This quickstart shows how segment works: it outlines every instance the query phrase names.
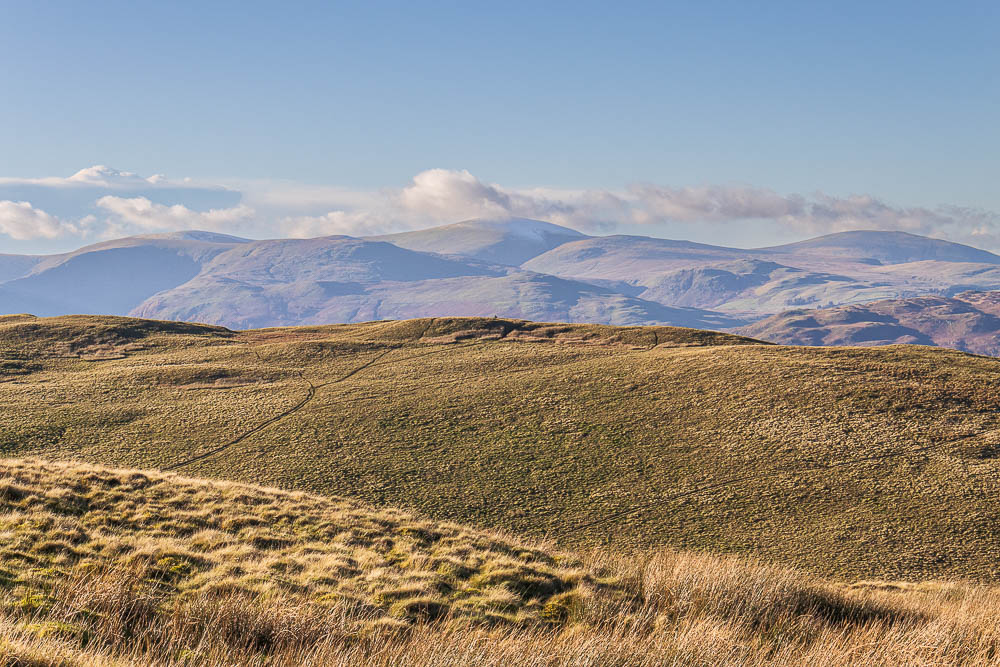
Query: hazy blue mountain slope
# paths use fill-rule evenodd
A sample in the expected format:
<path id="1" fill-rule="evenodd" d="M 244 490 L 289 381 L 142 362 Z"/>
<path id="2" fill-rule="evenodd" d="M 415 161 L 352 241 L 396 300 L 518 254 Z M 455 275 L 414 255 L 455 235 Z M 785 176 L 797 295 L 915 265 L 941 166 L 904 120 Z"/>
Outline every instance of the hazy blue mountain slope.
<path id="1" fill-rule="evenodd" d="M 8 254 L 0 254 L 0 283 L 21 277 L 30 272 L 44 257 L 39 256 Z"/>
<path id="2" fill-rule="evenodd" d="M 204 263 L 242 241 L 228 242 L 191 240 L 182 236 L 131 237 L 89 246 L 70 253 L 46 257 L 35 264 L 27 275 L 0 284 L 0 312 L 30 312 L 39 316 L 65 314 L 126 314 L 148 297 L 160 291 L 177 286 L 197 275 Z"/>
<path id="3" fill-rule="evenodd" d="M 173 253 L 164 253 L 149 247 L 111 249 L 101 253 L 89 253 L 77 256 L 64 263 L 38 274 L 8 282 L 0 286 L 0 309 L 7 312 L 28 312 L 41 316 L 71 313 L 76 314 L 125 314 L 150 295 L 184 282 L 197 274 L 200 265 L 189 257 Z"/>
<path id="4" fill-rule="evenodd" d="M 255 242 L 225 252 L 206 265 L 202 272 L 184 285 L 156 294 L 132 311 L 133 316 L 190 320 L 241 328 L 283 325 L 362 321 L 413 316 L 490 315 L 558 321 L 586 321 L 622 324 L 670 323 L 679 325 L 717 328 L 737 325 L 738 319 L 697 309 L 667 307 L 589 284 L 542 275 L 500 265 L 406 250 L 391 244 L 344 237 L 329 237 L 321 239 Z"/>

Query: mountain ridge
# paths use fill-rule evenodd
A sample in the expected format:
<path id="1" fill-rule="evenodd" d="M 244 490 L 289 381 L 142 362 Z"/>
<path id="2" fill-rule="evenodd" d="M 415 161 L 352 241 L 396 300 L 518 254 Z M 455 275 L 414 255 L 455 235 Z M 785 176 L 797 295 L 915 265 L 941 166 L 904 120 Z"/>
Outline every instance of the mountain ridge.
<path id="1" fill-rule="evenodd" d="M 1000 255 L 966 245 L 899 231 L 856 230 L 829 234 L 802 241 L 775 246 L 753 249 L 757 252 L 768 252 L 778 254 L 792 254 L 797 250 L 807 250 L 821 254 L 831 254 L 865 260 L 877 260 L 885 263 L 898 264 L 925 260 L 968 261 L 982 263 L 1000 264 Z"/>
<path id="2" fill-rule="evenodd" d="M 485 261 L 517 266 L 535 256 L 569 241 L 588 237 L 578 231 L 548 222 L 523 218 L 474 219 L 422 230 L 368 237 L 369 240 L 388 241 L 406 249 L 447 254 L 458 254 Z"/>
<path id="3" fill-rule="evenodd" d="M 495 315 L 542 320 L 590 321 L 628 325 L 665 324 L 722 329 L 736 327 L 794 308 L 823 307 L 932 294 L 950 296 L 963 291 L 1000 289 L 1000 257 L 966 246 L 897 232 L 848 232 L 770 248 L 744 249 L 640 236 L 591 236 L 541 220 L 515 219 L 472 220 L 401 234 L 359 238 L 339 235 L 306 239 L 253 240 L 198 230 L 136 236 L 99 242 L 68 253 L 48 256 L 0 256 L 0 312 L 127 314 L 169 319 L 195 319 L 236 327 L 311 324 L 442 315 Z"/>

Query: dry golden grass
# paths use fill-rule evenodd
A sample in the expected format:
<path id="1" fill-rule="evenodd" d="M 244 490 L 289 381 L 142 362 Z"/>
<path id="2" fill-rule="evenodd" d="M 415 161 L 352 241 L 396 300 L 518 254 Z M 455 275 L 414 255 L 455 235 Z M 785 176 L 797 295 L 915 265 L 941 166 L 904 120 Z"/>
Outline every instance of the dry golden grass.
<path id="1" fill-rule="evenodd" d="M 0 587 L 0 664 L 11 665 L 491 665 L 941 665 L 994 664 L 1000 659 L 1000 589 L 963 582 L 859 582 L 851 586 L 744 559 L 665 552 L 626 555 L 602 549 L 575 556 L 466 528 L 418 519 L 405 512 L 239 484 L 196 480 L 169 474 L 40 461 L 0 460 L 4 578 Z M 445 607 L 442 614 L 427 615 L 432 600 Z"/>
<path id="2" fill-rule="evenodd" d="M 185 474 L 263 484 L 417 510 L 430 518 L 544 539 L 578 550 L 598 545 L 642 553 L 656 547 L 747 554 L 846 579 L 996 578 L 1000 570 L 996 525 L 1000 491 L 1000 361 L 947 350 L 901 346 L 877 349 L 785 348 L 716 333 L 669 328 L 539 324 L 504 320 L 448 318 L 241 332 L 195 325 L 100 317 L 32 318 L 0 318 L 0 454 L 160 469 L 180 463 Z"/>
<path id="3" fill-rule="evenodd" d="M 256 598 L 302 594 L 317 602 L 356 608 L 360 615 L 374 615 L 405 623 L 420 619 L 472 617 L 485 622 L 524 624 L 538 620 L 554 596 L 575 590 L 586 579 L 578 563 L 497 536 L 473 532 L 459 526 L 422 520 L 396 509 L 375 510 L 344 499 L 332 499 L 223 482 L 205 482 L 162 473 L 108 470 L 80 464 L 6 460 L 0 462 L 0 509 L 0 580 L 17 604 L 25 608 L 48 604 L 41 593 L 78 571 L 113 569 L 133 571 L 180 595 L 221 594 Z"/>

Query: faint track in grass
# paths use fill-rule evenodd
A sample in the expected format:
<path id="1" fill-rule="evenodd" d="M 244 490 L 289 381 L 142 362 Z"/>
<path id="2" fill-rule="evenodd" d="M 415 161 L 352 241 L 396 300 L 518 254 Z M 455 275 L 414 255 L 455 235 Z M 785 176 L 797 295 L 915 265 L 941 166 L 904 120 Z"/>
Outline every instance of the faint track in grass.
<path id="1" fill-rule="evenodd" d="M 284 419 L 300 410 L 314 398 L 316 393 L 316 387 L 310 383 L 306 396 L 294 406 L 270 418 L 222 445 L 206 452 L 172 464 L 163 468 L 164 471 L 174 470 L 211 457 L 237 444 L 277 422 Z"/>
<path id="2" fill-rule="evenodd" d="M 306 396 L 296 404 L 221 445 L 205 452 L 174 463 L 162 468 L 165 471 L 174 470 L 206 459 L 216 455 L 240 443 L 276 423 L 285 419 L 299 411 L 314 399 L 318 390 L 324 387 L 340 383 L 352 378 L 358 373 L 372 366 L 393 351 L 401 349 L 402 345 L 393 345 L 340 377 L 320 385 L 316 385 L 306 378 L 300 371 L 296 371 L 298 375 L 308 386 Z M 411 342 L 418 342 L 429 330 L 436 318 L 431 318 L 427 325 Z M 262 364 L 264 360 L 255 348 L 250 349 Z M 408 358 L 393 361 L 398 364 Z"/>
<path id="3" fill-rule="evenodd" d="M 221 445 L 202 453 L 171 464 L 161 469 L 165 471 L 175 470 L 212 457 L 235 446 L 254 435 L 298 412 L 312 401 L 320 389 L 347 381 L 362 371 L 375 366 L 394 365 L 410 360 L 449 351 L 459 347 L 468 347 L 490 341 L 474 340 L 468 342 L 444 346 L 443 349 L 429 351 L 389 361 L 384 363 L 380 363 L 387 355 L 396 350 L 402 349 L 403 344 L 394 345 L 338 378 L 321 384 L 314 384 L 299 371 L 296 372 L 300 378 L 308 386 L 306 396 L 293 406 L 268 419 Z M 430 318 L 426 326 L 409 343 L 415 343 L 423 339 L 437 318 Z M 250 350 L 261 363 L 267 363 L 256 348 L 251 347 Z M 566 364 L 578 363 L 578 359 Z M 514 373 L 528 370 L 522 368 Z"/>

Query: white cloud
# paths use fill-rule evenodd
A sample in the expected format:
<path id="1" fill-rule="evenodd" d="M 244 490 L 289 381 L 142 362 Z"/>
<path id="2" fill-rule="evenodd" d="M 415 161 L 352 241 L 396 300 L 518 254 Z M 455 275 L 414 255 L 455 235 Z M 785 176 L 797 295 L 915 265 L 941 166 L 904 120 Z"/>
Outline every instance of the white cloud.
<path id="1" fill-rule="evenodd" d="M 677 188 L 643 185 L 630 189 L 633 218 L 638 223 L 657 224 L 672 222 L 701 222 L 722 223 L 752 220 L 771 220 L 805 234 L 823 234 L 853 230 L 903 231 L 971 243 L 985 247 L 1000 248 L 1000 215 L 993 212 L 954 206 L 943 206 L 935 208 L 893 206 L 869 194 L 838 197 L 822 193 L 781 195 L 771 190 L 746 186 L 712 186 Z"/>
<path id="2" fill-rule="evenodd" d="M 853 229 L 875 229 L 909 231 L 917 233 L 927 233 L 958 221 L 941 211 L 922 208 L 900 208 L 891 206 L 869 195 L 857 195 L 839 198 L 819 193 L 804 203 L 800 210 L 779 218 L 782 222 L 811 231 L 829 232 Z"/>
<path id="3" fill-rule="evenodd" d="M 605 190 L 559 190 L 540 188 L 520 190 L 484 183 L 467 171 L 433 169 L 416 174 L 411 185 L 403 189 L 398 196 L 398 208 L 407 215 L 421 220 L 452 221 L 473 218 L 519 217 L 536 218 L 583 229 L 594 229 L 629 220 L 629 206 L 620 196 Z"/>
<path id="4" fill-rule="evenodd" d="M 518 206 L 508 194 L 496 186 L 484 184 L 466 170 L 456 171 L 441 169 L 431 169 L 415 175 L 412 184 L 400 192 L 399 201 L 403 209 L 431 218 L 446 219 L 465 217 L 494 217 L 514 214 Z"/>
<path id="5" fill-rule="evenodd" d="M 145 177 L 99 165 L 83 169 L 69 177 L 35 179 L 0 178 L 0 233 L 17 240 L 47 239 L 67 249 L 82 237 L 108 237 L 196 228 L 254 237 L 346 235 L 371 235 L 422 228 L 472 218 L 523 217 L 541 219 L 592 233 L 612 233 L 621 230 L 661 235 L 680 232 L 707 242 L 719 242 L 726 224 L 768 221 L 769 228 L 782 227 L 799 237 L 855 229 L 903 230 L 1000 250 L 1000 216 L 993 212 L 950 206 L 931 208 L 895 206 L 869 194 L 840 197 L 823 193 L 787 194 L 748 185 L 710 185 L 678 187 L 639 183 L 624 190 L 598 189 L 511 188 L 481 180 L 466 170 L 432 169 L 418 173 L 409 184 L 398 188 L 360 189 L 281 182 L 241 182 L 224 187 L 156 176 Z"/>
<path id="6" fill-rule="evenodd" d="M 104 165 L 96 165 L 79 171 L 65 180 L 75 183 L 82 183 L 107 187 L 113 187 L 117 185 L 147 185 L 161 182 L 163 179 L 162 175 L 157 175 L 145 180 L 134 173 L 119 171 Z"/>
<path id="7" fill-rule="evenodd" d="M 0 202 L 0 233 L 16 240 L 53 239 L 70 235 L 78 235 L 82 232 L 80 226 L 65 222 L 49 214 L 43 210 L 34 207 L 28 202 L 18 202 L 6 200 Z"/>
<path id="8" fill-rule="evenodd" d="M 796 214 L 801 211 L 803 204 L 802 198 L 798 196 L 785 197 L 771 190 L 744 186 L 709 186 L 677 188 L 644 185 L 631 188 L 636 212 L 635 219 L 639 222 L 657 222 L 665 220 L 685 221 L 719 221 L 749 219 L 776 218 Z"/>
<path id="9" fill-rule="evenodd" d="M 213 190 L 222 190 L 218 185 L 196 183 L 190 179 L 184 179 L 179 182 L 170 180 L 162 174 L 155 174 L 149 177 L 144 177 L 132 172 L 118 170 L 105 165 L 94 165 L 82 169 L 67 177 L 24 178 L 20 177 L 0 177 L 0 188 L 19 186 L 44 186 L 50 188 L 101 188 L 111 190 L 133 190 L 137 189 L 154 190 L 160 188 L 182 188 Z"/>
<path id="10" fill-rule="evenodd" d="M 97 200 L 97 206 L 113 215 L 115 221 L 142 231 L 173 231 L 195 229 L 213 231 L 229 231 L 237 229 L 249 222 L 254 214 L 254 210 L 246 206 L 240 206 L 224 209 L 214 209 L 204 212 L 194 211 L 180 204 L 170 205 L 157 204 L 144 197 L 124 198 L 107 195 Z"/>
<path id="11" fill-rule="evenodd" d="M 407 228 L 396 226 L 385 220 L 375 217 L 364 211 L 353 212 L 341 211 L 332 211 L 324 215 L 288 217 L 281 220 L 279 226 L 281 233 L 291 238 L 310 238 L 337 235 L 360 236 L 376 235 L 393 231 L 400 231 Z"/>

